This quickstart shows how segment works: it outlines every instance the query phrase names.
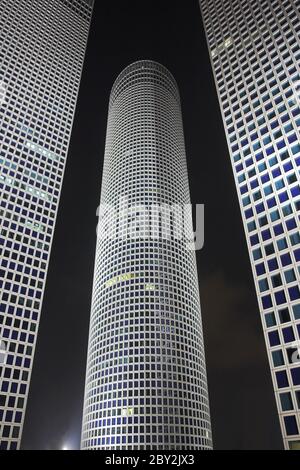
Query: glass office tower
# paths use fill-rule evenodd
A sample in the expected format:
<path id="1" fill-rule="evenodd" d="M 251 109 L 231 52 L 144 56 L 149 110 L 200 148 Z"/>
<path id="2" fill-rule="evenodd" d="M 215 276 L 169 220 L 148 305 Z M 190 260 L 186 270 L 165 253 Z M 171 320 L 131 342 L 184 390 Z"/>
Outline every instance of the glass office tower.
<path id="1" fill-rule="evenodd" d="M 255 283 L 285 448 L 300 449 L 300 369 L 299 356 L 300 318 L 300 226 L 299 222 L 300 200 L 300 133 L 300 81 L 300 47 L 299 43 L 300 25 L 300 16 L 297 4 L 288 0 L 200 0 L 201 7 L 214 76 L 224 123 Z"/>
<path id="2" fill-rule="evenodd" d="M 179 92 L 174 79 L 168 70 L 159 64 L 151 61 L 140 61 L 130 65 L 119 75 L 112 89 L 110 100 L 95 267 L 88 354 L 82 436 L 82 449 L 166 449 L 211 449 L 211 435 L 203 340 L 195 252 L 187 248 L 184 238 L 175 237 L 171 226 L 169 236 L 160 231 L 160 207 L 180 208 L 190 202 L 188 178 Z M 149 233 L 146 213 L 151 209 L 152 230 Z M 187 236 L 193 231 L 190 219 L 187 223 Z M 119 208 L 117 214 L 110 208 Z M 180 210 L 173 216 L 179 217 Z"/>
<path id="3" fill-rule="evenodd" d="M 51 246 L 62 183 L 90 24 L 93 0 L 1 0 L 0 5 L 0 172 L 0 392 L 0 450 L 19 449 L 29 387 L 36 340 Z"/>

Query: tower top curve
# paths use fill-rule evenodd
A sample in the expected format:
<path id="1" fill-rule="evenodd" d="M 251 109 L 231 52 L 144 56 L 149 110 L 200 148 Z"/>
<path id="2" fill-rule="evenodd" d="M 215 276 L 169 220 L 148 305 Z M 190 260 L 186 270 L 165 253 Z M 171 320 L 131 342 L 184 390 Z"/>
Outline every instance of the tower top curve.
<path id="1" fill-rule="evenodd" d="M 149 81 L 164 86 L 173 96 L 178 102 L 180 105 L 180 96 L 177 83 L 174 77 L 166 67 L 156 61 L 150 60 L 139 60 L 130 64 L 123 69 L 117 77 L 113 85 L 110 96 L 110 108 L 111 108 L 118 96 L 129 87 L 138 81 L 145 82 Z"/>

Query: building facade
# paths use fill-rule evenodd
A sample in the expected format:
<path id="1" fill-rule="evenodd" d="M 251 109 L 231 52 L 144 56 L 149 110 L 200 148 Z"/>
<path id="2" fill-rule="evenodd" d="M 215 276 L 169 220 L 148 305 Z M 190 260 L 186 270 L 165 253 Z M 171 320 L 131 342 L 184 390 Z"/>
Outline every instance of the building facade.
<path id="1" fill-rule="evenodd" d="M 299 9 L 295 1 L 283 0 L 200 0 L 201 8 L 210 56 L 228 143 L 229 151 L 244 225 L 268 355 L 285 449 L 300 449 L 300 374 L 299 351 L 300 325 L 300 226 L 299 222 L 300 200 L 300 132 L 300 47 L 299 43 L 300 23 Z"/>
<path id="2" fill-rule="evenodd" d="M 168 70 L 159 64 L 151 61 L 139 61 L 125 68 L 114 84 L 110 99 L 96 255 L 88 353 L 82 436 L 82 449 L 128 450 L 133 449 L 211 449 L 211 435 L 209 409 L 195 251 L 188 250 L 184 238 L 170 236 L 162 236 L 159 211 L 162 205 L 179 207 L 190 202 L 188 178 L 179 92 L 174 79 Z M 151 236 L 147 216 L 151 208 Z M 193 232 L 191 223 L 187 232 Z M 118 208 L 118 213 L 111 208 Z"/>
<path id="3" fill-rule="evenodd" d="M 0 352 L 0 450 L 19 449 L 21 438 L 46 277 L 62 183 L 89 30 L 93 4 L 93 0 L 0 0 L 0 60 L 1 64 L 0 75 Z"/>

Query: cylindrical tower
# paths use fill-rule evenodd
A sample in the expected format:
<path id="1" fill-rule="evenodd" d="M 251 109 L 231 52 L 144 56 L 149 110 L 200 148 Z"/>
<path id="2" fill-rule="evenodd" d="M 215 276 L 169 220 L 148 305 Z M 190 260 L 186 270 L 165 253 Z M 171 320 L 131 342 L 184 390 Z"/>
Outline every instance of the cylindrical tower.
<path id="1" fill-rule="evenodd" d="M 138 61 L 125 68 L 116 81 L 111 92 L 100 211 L 101 215 L 98 230 L 88 353 L 82 437 L 82 449 L 122 450 L 157 449 L 166 450 L 179 449 L 210 449 L 212 444 L 197 272 L 195 252 L 187 248 L 185 239 L 175 235 L 175 229 L 154 232 L 160 226 L 161 216 L 170 207 L 171 221 L 180 220 L 180 208 L 190 203 L 188 178 L 179 92 L 175 80 L 166 68 L 152 61 Z M 193 232 L 190 224 L 188 231 Z"/>

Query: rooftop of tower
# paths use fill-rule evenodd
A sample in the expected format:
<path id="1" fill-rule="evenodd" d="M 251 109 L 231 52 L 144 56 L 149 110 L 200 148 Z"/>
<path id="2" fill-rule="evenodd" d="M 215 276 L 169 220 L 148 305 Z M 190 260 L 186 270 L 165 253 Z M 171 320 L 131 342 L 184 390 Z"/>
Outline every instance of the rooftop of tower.
<path id="1" fill-rule="evenodd" d="M 142 80 L 159 80 L 180 104 L 180 96 L 177 83 L 174 77 L 166 67 L 156 61 L 150 60 L 140 60 L 132 63 L 124 68 L 117 77 L 113 85 L 110 96 L 110 107 L 111 107 L 119 95 L 138 78 Z"/>

